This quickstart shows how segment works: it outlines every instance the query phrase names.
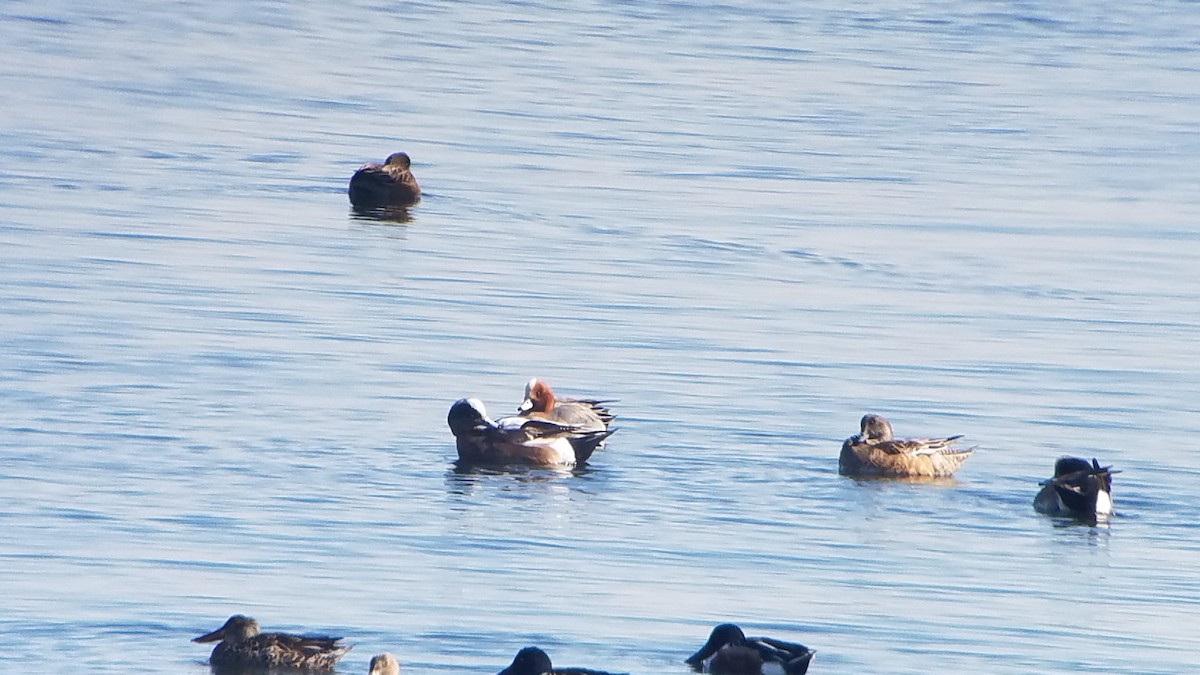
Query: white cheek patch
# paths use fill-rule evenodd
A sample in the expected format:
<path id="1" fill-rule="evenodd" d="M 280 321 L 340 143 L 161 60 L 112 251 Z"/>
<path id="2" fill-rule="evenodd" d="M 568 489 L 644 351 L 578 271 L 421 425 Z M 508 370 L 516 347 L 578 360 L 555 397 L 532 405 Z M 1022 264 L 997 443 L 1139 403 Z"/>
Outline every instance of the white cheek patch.
<path id="1" fill-rule="evenodd" d="M 1113 511 L 1113 504 L 1111 494 L 1102 490 L 1097 494 L 1096 509 L 1096 513 L 1100 515 L 1110 515 Z"/>

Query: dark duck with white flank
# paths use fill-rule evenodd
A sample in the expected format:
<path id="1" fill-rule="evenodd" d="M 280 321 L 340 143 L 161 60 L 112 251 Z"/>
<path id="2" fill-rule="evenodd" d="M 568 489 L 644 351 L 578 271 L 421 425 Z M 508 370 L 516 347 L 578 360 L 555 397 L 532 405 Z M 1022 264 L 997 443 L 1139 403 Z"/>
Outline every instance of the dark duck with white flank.
<path id="1" fill-rule="evenodd" d="M 1101 466 L 1094 457 L 1090 463 L 1085 459 L 1067 456 L 1056 460 L 1053 478 L 1041 482 L 1041 489 L 1034 499 L 1034 508 L 1040 513 L 1055 516 L 1067 516 L 1094 523 L 1113 514 L 1112 483 L 1112 474 L 1120 472 L 1112 470 L 1111 466 Z"/>

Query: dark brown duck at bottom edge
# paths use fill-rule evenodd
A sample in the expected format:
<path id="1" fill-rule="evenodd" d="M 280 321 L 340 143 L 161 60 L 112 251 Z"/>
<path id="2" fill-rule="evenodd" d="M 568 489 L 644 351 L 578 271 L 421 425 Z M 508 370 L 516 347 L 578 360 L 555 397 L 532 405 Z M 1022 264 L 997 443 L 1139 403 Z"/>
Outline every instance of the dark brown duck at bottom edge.
<path id="1" fill-rule="evenodd" d="M 537 647 L 527 647 L 520 650 L 514 658 L 511 664 L 497 675 L 618 675 L 602 671 L 575 667 L 557 668 L 552 665 L 550 658 L 545 651 Z"/>

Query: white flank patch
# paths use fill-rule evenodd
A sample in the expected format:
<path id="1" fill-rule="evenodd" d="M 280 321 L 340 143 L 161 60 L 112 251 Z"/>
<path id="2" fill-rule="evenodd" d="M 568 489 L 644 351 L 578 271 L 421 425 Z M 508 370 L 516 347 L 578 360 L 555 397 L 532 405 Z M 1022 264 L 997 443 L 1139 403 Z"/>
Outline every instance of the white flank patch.
<path id="1" fill-rule="evenodd" d="M 556 460 L 557 464 L 572 465 L 576 463 L 576 458 L 573 446 L 570 443 L 568 438 L 562 436 L 550 439 L 538 439 L 528 442 L 529 445 L 537 445 L 549 447 L 555 452 L 557 456 Z"/>
<path id="2" fill-rule="evenodd" d="M 785 671 L 782 664 L 777 662 L 768 662 L 763 664 L 762 669 L 763 675 L 785 675 Z"/>
<path id="3" fill-rule="evenodd" d="M 1111 515 L 1113 511 L 1113 504 L 1111 494 L 1102 490 L 1097 494 L 1096 507 L 1096 513 L 1099 515 Z"/>

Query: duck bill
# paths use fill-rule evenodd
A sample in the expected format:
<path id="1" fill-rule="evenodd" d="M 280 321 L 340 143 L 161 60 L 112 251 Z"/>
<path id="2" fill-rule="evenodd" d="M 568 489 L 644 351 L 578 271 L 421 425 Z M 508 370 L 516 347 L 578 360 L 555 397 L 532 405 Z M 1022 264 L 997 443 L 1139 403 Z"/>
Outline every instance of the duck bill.
<path id="1" fill-rule="evenodd" d="M 214 631 L 191 640 L 195 643 L 204 643 L 215 642 L 223 639 L 224 635 L 224 626 Z"/>
<path id="2" fill-rule="evenodd" d="M 522 413 L 527 412 L 533 409 L 534 405 L 533 400 L 526 398 L 520 405 L 518 408 L 518 413 Z"/>

